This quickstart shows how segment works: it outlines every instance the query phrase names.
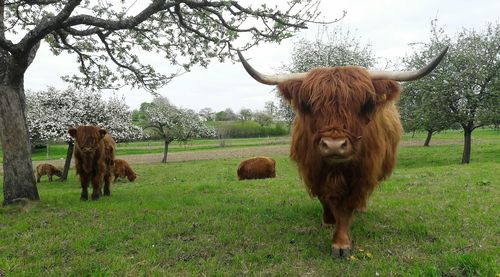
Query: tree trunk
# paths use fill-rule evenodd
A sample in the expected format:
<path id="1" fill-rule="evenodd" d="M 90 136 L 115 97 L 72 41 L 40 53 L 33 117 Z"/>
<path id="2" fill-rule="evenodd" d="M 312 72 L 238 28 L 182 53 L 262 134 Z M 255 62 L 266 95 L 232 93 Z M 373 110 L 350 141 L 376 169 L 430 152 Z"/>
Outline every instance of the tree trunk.
<path id="1" fill-rule="evenodd" d="M 3 161 L 4 178 L 3 183 L 4 200 L 3 204 L 12 204 L 24 198 L 31 200 L 39 200 L 39 196 L 34 175 L 31 156 L 31 147 L 25 113 L 25 96 L 23 86 L 23 73 L 16 72 L 10 68 L 11 64 L 7 64 L 5 55 L 0 62 L 0 134 L 2 146 L 4 154 Z"/>
<path id="2" fill-rule="evenodd" d="M 433 133 L 433 131 L 429 130 L 427 132 L 427 136 L 425 142 L 424 141 L 424 146 L 429 146 L 430 141 Z"/>
<path id="3" fill-rule="evenodd" d="M 167 163 L 167 161 L 168 149 L 170 141 L 166 140 L 164 142 L 164 149 L 163 158 L 161 162 L 163 163 Z"/>
<path id="4" fill-rule="evenodd" d="M 469 127 L 464 128 L 464 146 L 462 160 L 462 164 L 467 164 L 470 162 L 471 148 L 472 138 L 472 134 L 473 128 L 468 126 Z"/>
<path id="5" fill-rule="evenodd" d="M 68 145 L 67 154 L 64 167 L 63 174 L 61 178 L 61 181 L 63 181 L 67 180 L 67 178 L 69 170 L 71 164 L 71 160 L 73 155 L 74 145 L 72 142 L 68 142 Z"/>

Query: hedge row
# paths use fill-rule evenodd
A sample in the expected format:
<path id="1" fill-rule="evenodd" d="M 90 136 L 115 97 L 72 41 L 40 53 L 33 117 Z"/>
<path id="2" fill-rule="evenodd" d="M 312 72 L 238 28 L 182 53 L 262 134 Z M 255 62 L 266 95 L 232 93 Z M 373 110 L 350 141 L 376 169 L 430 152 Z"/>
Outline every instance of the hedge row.
<path id="1" fill-rule="evenodd" d="M 213 122 L 213 127 L 217 130 L 218 136 L 226 138 L 251 138 L 256 137 L 279 136 L 285 136 L 289 134 L 289 128 L 283 123 L 275 123 L 268 126 L 262 126 L 257 123 L 253 121 L 220 121 L 216 122 Z"/>

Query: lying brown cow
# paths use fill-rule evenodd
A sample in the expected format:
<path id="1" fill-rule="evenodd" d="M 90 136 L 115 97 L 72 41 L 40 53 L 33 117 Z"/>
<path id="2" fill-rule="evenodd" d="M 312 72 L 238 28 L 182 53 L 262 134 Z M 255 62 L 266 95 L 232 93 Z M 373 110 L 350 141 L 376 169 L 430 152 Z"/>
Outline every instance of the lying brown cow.
<path id="1" fill-rule="evenodd" d="M 250 179 L 255 179 L 272 178 L 276 177 L 276 172 L 275 167 L 276 163 L 274 159 L 267 157 L 255 157 L 247 160 L 242 161 L 239 165 L 237 172 L 238 178 L 239 180 Z"/>
<path id="2" fill-rule="evenodd" d="M 351 250 L 350 228 L 355 210 L 365 209 L 368 197 L 379 182 L 390 175 L 396 163 L 396 152 L 402 129 L 395 101 L 399 98 L 400 90 L 399 85 L 394 81 L 411 81 L 422 77 L 434 69 L 446 53 L 446 49 L 428 65 L 418 71 L 402 72 L 371 71 L 364 68 L 352 66 L 313 69 L 309 72 L 277 75 L 263 75 L 252 68 L 239 52 L 240 59 L 248 73 L 259 82 L 270 85 L 277 85 L 280 92 L 296 112 L 292 134 L 291 157 L 296 163 L 309 193 L 319 199 L 323 208 L 323 223 L 336 225 L 332 238 L 332 255 L 342 257 L 349 257 Z"/>
<path id="3" fill-rule="evenodd" d="M 135 180 L 137 176 L 128 163 L 128 162 L 122 159 L 115 159 L 114 162 L 114 168 L 113 170 L 115 182 L 117 178 L 123 178 L 127 177 L 127 178 L 131 183 Z"/>
<path id="4" fill-rule="evenodd" d="M 42 176 L 47 175 L 48 177 L 49 182 L 52 182 L 53 180 L 52 176 L 56 176 L 61 177 L 63 173 L 59 169 L 52 165 L 47 163 L 43 163 L 36 166 L 36 177 L 37 183 L 39 183 Z"/>
<path id="5" fill-rule="evenodd" d="M 106 130 L 93 126 L 78 126 L 80 127 L 68 129 L 69 134 L 75 139 L 75 148 L 74 152 L 76 172 L 79 175 L 82 189 L 81 196 L 81 200 L 88 200 L 88 185 L 90 181 L 93 187 L 92 196 L 92 200 L 97 200 L 102 194 L 102 187 L 104 190 L 104 195 L 109 196 L 110 194 L 111 176 L 112 174 L 115 149 L 115 142 L 112 137 L 108 134 Z M 102 185 L 104 179 L 104 188 Z"/>

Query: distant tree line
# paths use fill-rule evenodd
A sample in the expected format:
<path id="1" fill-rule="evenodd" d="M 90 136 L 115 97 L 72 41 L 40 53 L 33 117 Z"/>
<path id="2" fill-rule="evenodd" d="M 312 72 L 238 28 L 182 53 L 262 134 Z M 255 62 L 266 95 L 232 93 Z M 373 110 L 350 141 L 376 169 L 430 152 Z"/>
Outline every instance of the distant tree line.
<path id="1" fill-rule="evenodd" d="M 212 108 L 207 107 L 200 110 L 198 114 L 204 120 L 208 122 L 211 121 L 253 121 L 257 122 L 260 126 L 268 126 L 275 122 L 278 122 L 283 120 L 277 112 L 277 108 L 276 104 L 272 101 L 266 102 L 263 110 L 257 110 L 253 111 L 248 108 L 241 108 L 239 112 L 235 112 L 230 108 L 217 112 L 213 111 Z"/>
<path id="2" fill-rule="evenodd" d="M 207 107 L 202 109 L 197 113 L 189 109 L 191 115 L 196 114 L 198 118 L 208 126 L 214 129 L 217 137 L 222 138 L 237 138 L 254 137 L 277 136 L 285 136 L 289 134 L 289 128 L 288 124 L 278 112 L 278 107 L 272 100 L 265 103 L 263 110 L 252 110 L 248 108 L 241 108 L 237 113 L 230 108 L 219 111 L 215 111 L 211 108 Z M 145 123 L 148 120 L 147 111 L 151 103 L 142 103 L 140 108 L 132 112 L 133 123 L 142 126 L 146 126 Z M 147 127 L 145 130 L 149 137 L 153 138 L 162 139 L 161 135 L 157 132 L 150 132 Z"/>

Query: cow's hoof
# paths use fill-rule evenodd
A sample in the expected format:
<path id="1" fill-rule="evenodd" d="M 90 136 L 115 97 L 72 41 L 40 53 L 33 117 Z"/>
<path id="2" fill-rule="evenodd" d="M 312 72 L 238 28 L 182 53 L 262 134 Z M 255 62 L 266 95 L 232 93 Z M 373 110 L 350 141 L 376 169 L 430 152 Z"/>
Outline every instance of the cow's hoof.
<path id="1" fill-rule="evenodd" d="M 324 225 L 331 226 L 335 224 L 335 219 L 334 217 L 330 217 L 323 215 L 322 221 L 322 225 Z"/>
<path id="2" fill-rule="evenodd" d="M 337 258 L 346 259 L 350 257 L 352 252 L 352 249 L 348 247 L 349 248 L 340 248 L 332 247 L 332 249 L 331 256 Z"/>
<path id="3" fill-rule="evenodd" d="M 96 196 L 92 196 L 92 200 L 94 201 L 99 200 L 99 196 L 98 195 Z"/>
<path id="4" fill-rule="evenodd" d="M 325 220 L 324 216 L 323 219 L 321 223 L 321 226 L 324 227 L 333 227 L 335 225 L 335 221 Z"/>
<path id="5" fill-rule="evenodd" d="M 87 201 L 88 199 L 88 197 L 81 196 L 80 199 L 82 201 Z"/>

